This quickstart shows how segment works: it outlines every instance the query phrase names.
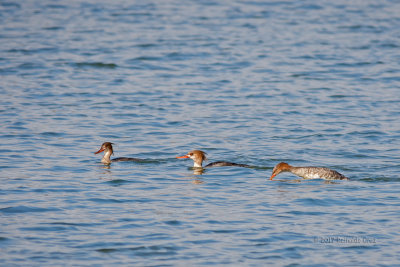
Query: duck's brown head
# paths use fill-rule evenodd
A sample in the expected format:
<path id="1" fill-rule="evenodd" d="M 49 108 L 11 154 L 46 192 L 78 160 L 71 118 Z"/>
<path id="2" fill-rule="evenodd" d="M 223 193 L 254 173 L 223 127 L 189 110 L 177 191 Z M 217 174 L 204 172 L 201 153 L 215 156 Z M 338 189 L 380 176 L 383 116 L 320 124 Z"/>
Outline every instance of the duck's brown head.
<path id="1" fill-rule="evenodd" d="M 289 171 L 291 167 L 288 163 L 282 162 L 278 164 L 274 167 L 274 168 L 272 172 L 272 174 L 270 178 L 271 181 L 276 175 L 277 175 L 282 172 Z"/>
<path id="2" fill-rule="evenodd" d="M 104 151 L 111 151 L 111 155 L 113 153 L 113 149 L 112 144 L 114 143 L 108 142 L 104 142 L 101 147 L 97 152 L 94 152 L 94 154 L 96 154 L 100 153 Z"/>
<path id="3" fill-rule="evenodd" d="M 192 159 L 195 163 L 195 167 L 200 167 L 202 166 L 202 162 L 207 159 L 206 154 L 206 153 L 200 150 L 193 150 L 189 152 L 186 155 L 177 157 L 175 157 L 179 159 L 184 158 L 188 158 Z"/>

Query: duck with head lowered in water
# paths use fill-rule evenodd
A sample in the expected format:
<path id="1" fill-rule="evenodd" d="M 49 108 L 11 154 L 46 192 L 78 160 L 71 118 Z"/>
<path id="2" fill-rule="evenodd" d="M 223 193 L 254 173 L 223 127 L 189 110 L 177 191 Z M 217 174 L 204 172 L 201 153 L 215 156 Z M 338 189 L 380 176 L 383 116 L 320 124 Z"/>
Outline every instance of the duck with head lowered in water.
<path id="1" fill-rule="evenodd" d="M 334 170 L 328 168 L 320 167 L 296 167 L 292 166 L 287 163 L 283 162 L 281 162 L 274 167 L 270 180 L 271 180 L 277 175 L 282 172 L 290 172 L 300 177 L 307 179 L 315 179 L 336 180 L 349 180 L 349 179 L 340 173 Z"/>

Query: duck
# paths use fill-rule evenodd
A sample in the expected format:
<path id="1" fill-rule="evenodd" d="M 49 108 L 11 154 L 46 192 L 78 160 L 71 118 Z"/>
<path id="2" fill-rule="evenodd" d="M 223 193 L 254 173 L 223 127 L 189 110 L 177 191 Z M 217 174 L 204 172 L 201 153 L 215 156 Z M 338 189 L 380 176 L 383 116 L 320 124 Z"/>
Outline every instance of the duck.
<path id="1" fill-rule="evenodd" d="M 114 162 L 133 161 L 143 161 L 140 159 L 136 158 L 124 157 L 120 157 L 112 159 L 110 159 L 110 158 L 113 153 L 113 143 L 109 142 L 104 142 L 101 146 L 101 148 L 96 152 L 93 153 L 96 154 L 100 153 L 104 151 L 104 153 L 103 157 L 101 161 L 103 164 L 107 164 L 108 165 L 112 163 L 110 162 Z"/>
<path id="2" fill-rule="evenodd" d="M 192 150 L 185 155 L 176 157 L 177 158 L 179 159 L 188 158 L 192 159 L 194 162 L 193 168 L 203 168 L 202 163 L 203 165 L 203 161 L 207 160 L 206 154 L 204 151 L 198 150 Z M 251 167 L 250 165 L 234 163 L 230 162 L 220 161 L 216 161 L 218 162 L 213 162 L 206 165 L 204 168 L 215 167 L 228 166 L 247 167 Z"/>
<path id="3" fill-rule="evenodd" d="M 334 170 L 328 168 L 322 167 L 296 167 L 292 166 L 285 162 L 281 162 L 276 165 L 273 169 L 270 179 L 271 180 L 281 172 L 289 172 L 303 178 L 308 179 L 315 179 L 336 180 L 350 180 L 346 176 Z"/>

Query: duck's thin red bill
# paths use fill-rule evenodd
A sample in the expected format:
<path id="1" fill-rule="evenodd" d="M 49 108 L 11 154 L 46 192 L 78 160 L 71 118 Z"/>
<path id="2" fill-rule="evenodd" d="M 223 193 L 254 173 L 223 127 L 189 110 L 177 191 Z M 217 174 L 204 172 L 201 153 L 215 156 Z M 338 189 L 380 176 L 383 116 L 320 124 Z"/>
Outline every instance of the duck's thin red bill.
<path id="1" fill-rule="evenodd" d="M 105 150 L 102 148 L 98 151 L 93 153 L 96 154 L 103 152 Z"/>

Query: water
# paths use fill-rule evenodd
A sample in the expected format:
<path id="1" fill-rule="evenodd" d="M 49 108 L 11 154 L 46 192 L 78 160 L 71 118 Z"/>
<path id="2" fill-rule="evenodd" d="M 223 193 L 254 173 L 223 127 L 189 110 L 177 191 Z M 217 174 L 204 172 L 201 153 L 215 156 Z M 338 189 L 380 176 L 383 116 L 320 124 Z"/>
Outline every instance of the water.
<path id="1" fill-rule="evenodd" d="M 0 265 L 5 266 L 87 266 L 100 265 L 181 266 L 221 265 L 252 266 L 268 265 L 391 266 L 400 262 L 399 250 L 400 114 L 400 1 L 163 1 L 32 1 L 1 1 L 0 6 L 0 130 L 0 225 Z M 273 166 L 283 160 L 297 166 L 309 165 L 330 167 L 348 176 L 352 180 L 329 183 L 322 180 L 302 181 L 290 174 L 280 174 L 275 181 L 269 181 Z M 253 165 L 251 169 L 226 167 L 209 169 L 202 175 L 194 175 L 191 161 L 174 159 L 193 149 L 203 149 L 211 161 L 224 160 Z M 92 154 L 106 141 L 114 142 L 115 156 L 130 156 L 149 159 L 141 163 L 116 163 L 107 168 L 100 163 L 100 156 Z"/>

